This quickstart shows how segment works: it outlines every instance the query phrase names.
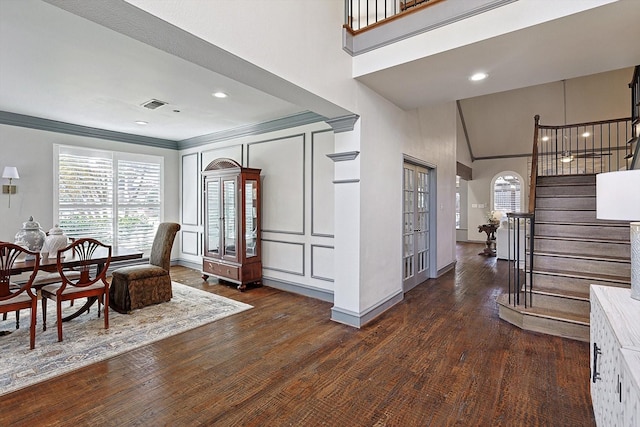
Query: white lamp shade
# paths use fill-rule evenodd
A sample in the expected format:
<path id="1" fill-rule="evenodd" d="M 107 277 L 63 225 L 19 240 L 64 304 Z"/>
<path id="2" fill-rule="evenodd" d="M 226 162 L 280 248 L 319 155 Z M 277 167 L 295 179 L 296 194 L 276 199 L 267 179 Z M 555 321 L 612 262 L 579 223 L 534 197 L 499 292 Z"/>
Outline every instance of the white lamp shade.
<path id="1" fill-rule="evenodd" d="M 596 174 L 596 215 L 598 219 L 611 220 L 636 221 L 640 221 L 640 169 L 628 170 Z"/>
<path id="2" fill-rule="evenodd" d="M 16 167 L 9 166 L 5 166 L 4 169 L 3 173 L 2 178 L 19 179 L 19 176 L 18 171 Z"/>

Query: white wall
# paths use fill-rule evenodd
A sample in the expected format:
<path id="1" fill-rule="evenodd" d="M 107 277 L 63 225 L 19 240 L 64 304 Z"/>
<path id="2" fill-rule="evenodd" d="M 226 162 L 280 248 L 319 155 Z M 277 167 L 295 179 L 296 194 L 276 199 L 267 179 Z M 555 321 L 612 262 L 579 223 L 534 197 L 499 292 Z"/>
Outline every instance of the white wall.
<path id="1" fill-rule="evenodd" d="M 0 160 L 0 171 L 6 166 L 17 166 L 21 178 L 13 182 L 17 185 L 17 194 L 11 196 L 11 208 L 8 208 L 7 195 L 0 195 L 0 240 L 13 241 L 17 231 L 22 228 L 22 224 L 32 215 L 45 231 L 54 226 L 53 195 L 58 190 L 53 187 L 53 144 L 69 145 L 107 150 L 164 156 L 164 220 L 178 222 L 178 187 L 179 183 L 178 166 L 178 152 L 174 150 L 154 148 L 145 146 L 80 136 L 71 135 L 6 125 L 0 125 L 0 145 L 2 149 Z M 175 244 L 173 253 L 177 254 L 177 249 Z"/>
<path id="2" fill-rule="evenodd" d="M 438 223 L 437 268 L 450 265 L 454 260 L 455 230 L 454 226 L 456 121 L 455 103 L 427 110 L 405 112 L 351 78 L 352 58 L 343 51 L 340 28 L 343 22 L 344 4 L 343 0 L 272 0 L 268 2 L 246 1 L 223 1 L 188 3 L 177 1 L 128 0 L 129 2 L 321 97 L 359 115 L 358 130 L 346 135 L 336 135 L 336 145 L 361 152 L 356 160 L 336 165 L 336 180 L 343 174 L 354 182 L 340 185 L 336 196 L 335 219 L 336 237 L 336 260 L 335 305 L 350 315 L 359 316 L 383 305 L 401 291 L 401 223 L 402 153 L 436 163 L 438 170 L 438 211 L 443 213 Z M 354 240 L 360 244 L 355 248 L 350 245 Z"/>
<path id="3" fill-rule="evenodd" d="M 491 203 L 491 181 L 496 174 L 505 171 L 513 171 L 518 173 L 523 178 L 522 189 L 524 201 L 523 209 L 527 208 L 529 189 L 529 176 L 527 170 L 527 158 L 513 158 L 509 159 L 476 160 L 473 164 L 473 180 L 468 182 L 468 234 L 467 239 L 470 241 L 486 241 L 486 234 L 478 232 L 478 226 L 487 223 L 487 214 L 492 210 Z"/>

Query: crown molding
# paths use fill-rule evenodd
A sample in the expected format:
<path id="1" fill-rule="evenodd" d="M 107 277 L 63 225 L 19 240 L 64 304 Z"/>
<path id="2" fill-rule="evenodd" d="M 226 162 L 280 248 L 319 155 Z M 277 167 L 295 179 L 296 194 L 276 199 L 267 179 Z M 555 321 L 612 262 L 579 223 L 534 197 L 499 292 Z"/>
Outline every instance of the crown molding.
<path id="1" fill-rule="evenodd" d="M 80 136 L 104 139 L 141 145 L 177 150 L 178 148 L 178 142 L 173 140 L 163 139 L 143 136 L 78 125 L 69 123 L 46 119 L 3 111 L 0 111 L 0 124 L 22 127 L 53 132 L 62 133 Z"/>
<path id="2" fill-rule="evenodd" d="M 328 121 L 325 117 L 309 111 L 261 123 L 248 125 L 226 130 L 203 135 L 183 140 L 178 142 L 178 149 L 182 150 L 216 142 L 220 142 L 242 137 L 262 134 L 309 124 L 325 121 Z"/>

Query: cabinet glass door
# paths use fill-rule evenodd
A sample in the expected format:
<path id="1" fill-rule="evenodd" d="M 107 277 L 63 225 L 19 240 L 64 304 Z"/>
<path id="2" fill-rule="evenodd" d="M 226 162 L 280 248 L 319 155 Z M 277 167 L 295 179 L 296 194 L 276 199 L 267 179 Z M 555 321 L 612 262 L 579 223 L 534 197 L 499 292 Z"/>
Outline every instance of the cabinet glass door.
<path id="1" fill-rule="evenodd" d="M 237 256 L 236 241 L 237 232 L 236 211 L 236 179 L 225 179 L 223 182 L 223 204 L 224 250 L 224 255 L 234 258 Z"/>
<path id="2" fill-rule="evenodd" d="M 246 257 L 252 257 L 257 256 L 257 250 L 256 246 L 257 242 L 257 183 L 255 180 L 247 180 L 245 183 L 245 235 L 246 249 L 245 247 Z"/>
<path id="3" fill-rule="evenodd" d="M 207 220 L 207 246 L 204 250 L 210 254 L 219 255 L 220 251 L 220 180 L 208 180 L 206 188 Z"/>

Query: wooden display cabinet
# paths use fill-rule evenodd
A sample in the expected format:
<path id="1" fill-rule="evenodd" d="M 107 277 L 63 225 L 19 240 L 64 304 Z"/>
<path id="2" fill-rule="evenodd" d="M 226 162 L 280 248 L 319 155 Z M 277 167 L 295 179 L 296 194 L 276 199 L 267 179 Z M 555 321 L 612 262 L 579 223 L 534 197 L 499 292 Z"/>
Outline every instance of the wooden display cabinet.
<path id="1" fill-rule="evenodd" d="M 203 279 L 207 280 L 210 275 L 235 284 L 243 292 L 248 284 L 260 284 L 262 276 L 261 249 L 261 231 L 260 227 L 261 211 L 260 169 L 244 168 L 232 159 L 220 158 L 211 162 L 203 172 L 204 241 L 203 272 Z"/>

